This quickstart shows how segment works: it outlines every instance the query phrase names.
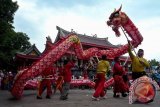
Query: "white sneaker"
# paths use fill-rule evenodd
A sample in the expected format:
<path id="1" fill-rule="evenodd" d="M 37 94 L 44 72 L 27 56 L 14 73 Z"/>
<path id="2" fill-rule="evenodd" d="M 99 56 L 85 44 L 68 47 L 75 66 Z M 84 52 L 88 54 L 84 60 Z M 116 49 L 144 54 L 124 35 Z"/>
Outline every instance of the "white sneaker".
<path id="1" fill-rule="evenodd" d="M 99 98 L 97 98 L 93 96 L 92 95 L 92 100 L 95 101 L 99 101 Z"/>

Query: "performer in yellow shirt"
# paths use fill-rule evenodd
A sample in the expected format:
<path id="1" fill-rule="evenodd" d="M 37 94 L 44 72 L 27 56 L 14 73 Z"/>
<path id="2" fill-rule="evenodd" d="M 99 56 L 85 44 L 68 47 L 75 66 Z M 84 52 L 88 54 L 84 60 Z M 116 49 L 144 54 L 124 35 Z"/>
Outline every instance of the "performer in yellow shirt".
<path id="1" fill-rule="evenodd" d="M 139 49 L 136 57 L 134 54 L 133 54 L 131 49 L 132 49 L 130 41 L 128 41 L 129 45 L 128 44 L 129 48 L 128 46 L 128 52 L 132 62 L 132 79 L 134 80 L 142 76 L 146 75 L 145 68 L 148 68 L 150 66 L 148 62 L 144 57 L 143 59 L 144 54 L 144 50 L 143 49 Z"/>
<path id="2" fill-rule="evenodd" d="M 109 71 L 109 67 L 110 65 L 108 61 L 106 61 L 106 55 L 102 55 L 102 60 L 98 62 L 97 68 L 96 81 L 95 88 L 95 92 L 92 97 L 93 100 L 99 100 L 99 97 L 104 98 L 105 98 L 104 95 L 105 97 L 104 84 L 106 79 L 105 76 L 108 71 Z"/>

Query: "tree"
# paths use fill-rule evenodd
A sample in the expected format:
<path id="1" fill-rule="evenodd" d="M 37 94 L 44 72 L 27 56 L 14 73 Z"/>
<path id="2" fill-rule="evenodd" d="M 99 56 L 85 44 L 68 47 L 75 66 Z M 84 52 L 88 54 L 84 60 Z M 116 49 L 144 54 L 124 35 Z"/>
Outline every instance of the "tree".
<path id="1" fill-rule="evenodd" d="M 154 59 L 153 59 L 148 62 L 150 62 L 150 66 L 158 66 L 159 64 L 159 62 Z"/>
<path id="2" fill-rule="evenodd" d="M 15 65 L 13 61 L 13 57 L 14 57 L 16 52 L 19 51 L 23 51 L 31 46 L 31 43 L 29 42 L 29 38 L 25 33 L 19 32 L 15 32 L 14 29 L 13 25 L 14 13 L 17 11 L 18 7 L 17 2 L 13 2 L 12 0 L 0 0 L 0 69 L 11 70 L 15 69 Z"/>
<path id="3" fill-rule="evenodd" d="M 31 47 L 31 43 L 29 42 L 29 38 L 25 33 L 19 32 L 17 33 L 13 31 L 8 34 L 10 35 L 5 35 L 5 38 L 4 36 L 2 43 L 1 41 L 0 60 L 0 64 L 1 68 L 9 70 L 12 69 L 16 69 L 15 66 L 13 59 L 15 55 L 16 52 L 22 52 L 30 47 Z"/>
<path id="4" fill-rule="evenodd" d="M 30 39 L 27 34 L 21 32 L 17 32 L 16 35 L 12 38 L 13 42 L 12 40 L 12 46 L 14 49 L 15 50 L 23 52 L 24 51 L 30 47 L 31 47 L 31 42 L 30 44 L 29 39 Z"/>
<path id="5" fill-rule="evenodd" d="M 3 34 L 8 32 L 9 30 L 9 33 L 11 29 L 15 27 L 12 26 L 14 17 L 13 17 L 15 12 L 17 11 L 18 7 L 17 2 L 13 2 L 12 0 L 0 0 L 0 36 L 3 36 Z"/>

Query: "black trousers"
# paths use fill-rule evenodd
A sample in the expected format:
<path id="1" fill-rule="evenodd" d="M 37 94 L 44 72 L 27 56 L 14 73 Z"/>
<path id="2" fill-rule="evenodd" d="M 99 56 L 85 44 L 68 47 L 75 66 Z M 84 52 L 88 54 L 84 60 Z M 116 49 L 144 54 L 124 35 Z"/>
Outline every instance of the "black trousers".
<path id="1" fill-rule="evenodd" d="M 132 72 L 132 79 L 134 80 L 147 74 L 146 73 L 145 71 L 141 72 Z"/>

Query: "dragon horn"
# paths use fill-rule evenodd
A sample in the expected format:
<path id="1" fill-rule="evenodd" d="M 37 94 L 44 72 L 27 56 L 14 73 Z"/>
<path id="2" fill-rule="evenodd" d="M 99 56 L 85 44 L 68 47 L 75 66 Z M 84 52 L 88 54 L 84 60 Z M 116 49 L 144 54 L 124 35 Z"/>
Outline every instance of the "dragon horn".
<path id="1" fill-rule="evenodd" d="M 116 8 L 114 8 L 114 12 L 112 13 L 116 12 Z"/>
<path id="2" fill-rule="evenodd" d="M 117 11 L 121 11 L 122 7 L 122 3 L 120 7 Z"/>

